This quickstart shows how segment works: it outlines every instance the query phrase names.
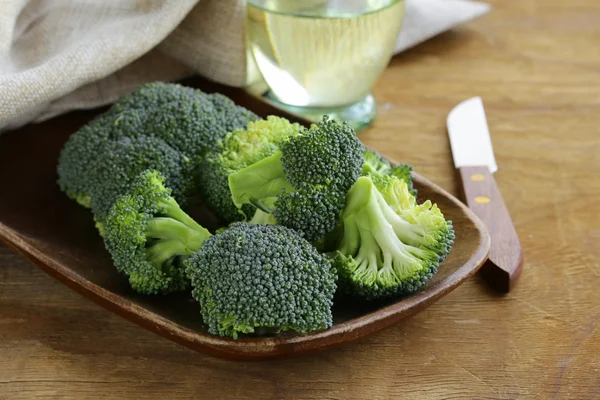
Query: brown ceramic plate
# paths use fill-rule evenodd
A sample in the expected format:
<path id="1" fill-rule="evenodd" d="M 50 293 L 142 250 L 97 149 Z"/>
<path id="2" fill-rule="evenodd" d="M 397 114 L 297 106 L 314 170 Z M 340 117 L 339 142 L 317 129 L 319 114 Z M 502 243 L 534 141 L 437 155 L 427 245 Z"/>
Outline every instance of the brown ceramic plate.
<path id="1" fill-rule="evenodd" d="M 248 338 L 235 340 L 209 335 L 203 325 L 197 304 L 186 294 L 155 297 L 138 295 L 130 290 L 125 279 L 117 274 L 99 236 L 95 230 L 90 213 L 65 197 L 56 184 L 56 163 L 60 148 L 69 135 L 103 109 L 93 111 L 75 112 L 38 124 L 31 124 L 16 131 L 5 133 L 0 139 L 0 238 L 49 274 L 86 297 L 114 312 L 150 330 L 185 346 L 219 357 L 233 359 L 260 359 L 311 352 L 350 342 L 388 327 L 424 309 L 451 291 L 475 273 L 487 257 L 490 243 L 488 234 L 481 221 L 458 200 L 423 177 L 415 174 L 415 184 L 421 198 L 427 198 L 438 204 L 447 217 L 453 221 L 456 232 L 456 242 L 450 256 L 444 261 L 435 277 L 418 294 L 393 301 L 373 303 L 345 300 L 338 302 L 334 309 L 334 326 L 328 330 L 304 335 L 287 334 L 272 338 Z M 195 79 L 184 83 L 209 91 L 219 91 L 261 115 L 276 114 L 294 118 L 245 93 Z M 211 225 L 214 221 L 207 212 L 200 211 L 196 216 L 200 223 Z"/>

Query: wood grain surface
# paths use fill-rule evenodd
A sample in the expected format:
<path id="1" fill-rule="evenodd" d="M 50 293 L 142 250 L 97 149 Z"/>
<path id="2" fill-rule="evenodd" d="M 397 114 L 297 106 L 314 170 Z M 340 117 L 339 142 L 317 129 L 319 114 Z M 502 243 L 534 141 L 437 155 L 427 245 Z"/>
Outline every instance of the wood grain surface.
<path id="1" fill-rule="evenodd" d="M 479 94 L 484 99 L 499 169 L 495 178 L 520 236 L 526 261 L 519 283 L 509 295 L 497 295 L 477 276 L 425 311 L 401 324 L 355 344 L 313 357 L 255 363 L 235 363 L 211 358 L 183 348 L 122 319 L 79 296 L 6 248 L 0 248 L 0 399 L 180 399 L 575 399 L 600 399 L 600 173 L 600 3 L 593 0 L 493 0 L 494 12 L 396 57 L 374 90 L 381 107 L 376 125 L 359 135 L 364 142 L 391 157 L 413 164 L 419 172 L 458 196 L 459 188 L 445 131 L 446 113 L 460 101 Z"/>

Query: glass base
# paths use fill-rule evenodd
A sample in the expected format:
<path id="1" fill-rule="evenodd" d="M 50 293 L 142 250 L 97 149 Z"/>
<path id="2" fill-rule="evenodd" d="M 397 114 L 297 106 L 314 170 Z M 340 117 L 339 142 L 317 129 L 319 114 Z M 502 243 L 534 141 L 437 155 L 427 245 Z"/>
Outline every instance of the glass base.
<path id="1" fill-rule="evenodd" d="M 357 132 L 370 126 L 375 119 L 377 112 L 376 101 L 372 94 L 370 93 L 362 99 L 355 103 L 346 106 L 329 108 L 292 106 L 281 102 L 269 91 L 263 96 L 276 107 L 277 107 L 316 123 L 322 119 L 323 115 L 327 115 L 334 120 L 341 122 L 345 122 Z"/>

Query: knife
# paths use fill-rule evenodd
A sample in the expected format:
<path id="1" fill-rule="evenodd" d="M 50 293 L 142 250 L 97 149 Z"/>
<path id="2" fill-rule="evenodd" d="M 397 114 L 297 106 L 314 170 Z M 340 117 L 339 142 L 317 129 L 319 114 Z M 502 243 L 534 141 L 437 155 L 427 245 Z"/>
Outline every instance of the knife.
<path id="1" fill-rule="evenodd" d="M 523 257 L 520 242 L 509 213 L 494 179 L 494 175 L 498 169 L 494 154 L 483 103 L 481 97 L 474 97 L 459 104 L 448 114 L 447 125 L 454 164 L 457 169 L 462 185 L 464 198 L 467 205 L 483 222 L 487 228 L 491 239 L 491 244 L 488 259 L 479 271 L 491 287 L 506 294 L 513 289 L 522 272 L 523 264 Z"/>

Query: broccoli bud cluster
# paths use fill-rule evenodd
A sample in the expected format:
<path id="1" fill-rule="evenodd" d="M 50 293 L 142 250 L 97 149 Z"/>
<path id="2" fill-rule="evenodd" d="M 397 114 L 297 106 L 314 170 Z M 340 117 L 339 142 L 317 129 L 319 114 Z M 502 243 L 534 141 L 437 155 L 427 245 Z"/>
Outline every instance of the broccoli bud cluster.
<path id="1" fill-rule="evenodd" d="M 57 162 L 58 185 L 65 194 L 90 211 L 116 270 L 126 277 L 132 290 L 145 295 L 162 295 L 175 292 L 188 292 L 199 303 L 201 316 L 211 334 L 234 338 L 250 335 L 276 335 L 289 330 L 301 334 L 330 328 L 334 322 L 334 298 L 364 301 L 412 294 L 425 286 L 452 250 L 455 237 L 453 225 L 431 200 L 418 201 L 410 164 L 391 164 L 379 154 L 366 148 L 347 124 L 325 117 L 308 128 L 278 116 L 260 117 L 219 93 L 209 94 L 177 84 L 156 82 L 142 85 L 116 101 L 107 111 L 83 126 L 67 140 Z M 210 231 L 191 216 L 190 209 L 201 202 L 222 222 L 217 230 Z"/>

